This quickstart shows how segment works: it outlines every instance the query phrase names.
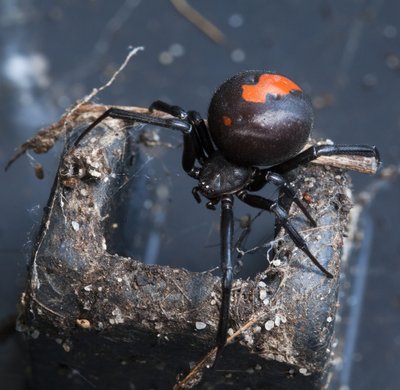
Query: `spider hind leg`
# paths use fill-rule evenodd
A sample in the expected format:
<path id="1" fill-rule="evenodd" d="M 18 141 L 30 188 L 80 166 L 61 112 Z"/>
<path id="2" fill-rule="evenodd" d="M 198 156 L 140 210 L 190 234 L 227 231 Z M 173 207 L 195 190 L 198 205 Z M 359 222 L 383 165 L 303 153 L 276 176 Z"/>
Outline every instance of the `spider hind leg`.
<path id="1" fill-rule="evenodd" d="M 323 266 L 310 251 L 306 242 L 289 220 L 287 212 L 276 202 L 256 195 L 250 195 L 244 190 L 237 193 L 238 198 L 250 206 L 268 211 L 273 213 L 277 219 L 279 224 L 283 227 L 296 246 L 305 253 L 318 269 L 319 269 L 329 278 L 333 278 L 333 275 L 328 271 Z"/>

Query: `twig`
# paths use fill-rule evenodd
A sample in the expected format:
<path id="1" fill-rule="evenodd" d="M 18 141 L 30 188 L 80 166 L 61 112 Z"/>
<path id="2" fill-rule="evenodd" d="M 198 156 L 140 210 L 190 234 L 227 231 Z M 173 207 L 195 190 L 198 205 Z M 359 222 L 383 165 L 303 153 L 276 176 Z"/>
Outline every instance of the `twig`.
<path id="1" fill-rule="evenodd" d="M 170 0 L 172 5 L 176 8 L 176 10 L 184 16 L 188 20 L 205 34 L 213 41 L 218 44 L 223 44 L 225 41 L 225 37 L 223 33 L 213 24 L 204 17 L 197 11 L 188 4 L 186 0 Z"/>
<path id="2" fill-rule="evenodd" d="M 183 389 L 190 388 L 190 382 L 193 380 L 197 380 L 196 376 L 199 376 L 205 367 L 212 362 L 217 352 L 217 347 L 214 347 L 194 366 L 184 379 L 183 379 L 174 385 L 173 390 L 179 390 Z M 227 339 L 226 344 L 228 345 L 232 343 L 235 339 L 241 335 L 258 321 L 260 320 L 260 315 L 254 314 L 249 320 L 230 336 Z"/>
<path id="3" fill-rule="evenodd" d="M 93 90 L 73 107 L 67 114 L 65 120 L 64 127 L 68 121 L 70 116 L 83 105 L 90 101 L 99 93 L 110 86 L 111 86 L 118 76 L 124 69 L 127 65 L 132 57 L 137 54 L 138 51 L 144 50 L 144 47 L 137 47 L 132 49 L 128 54 L 123 62 L 117 70 L 113 74 L 109 80 L 105 84 L 98 88 L 93 88 Z"/>
<path id="4" fill-rule="evenodd" d="M 124 61 L 116 72 L 112 76 L 107 83 L 98 88 L 94 88 L 91 93 L 78 102 L 65 114 L 61 117 L 59 121 L 45 128 L 43 128 L 33 137 L 17 148 L 15 153 L 5 166 L 5 170 L 8 170 L 11 165 L 28 150 L 32 150 L 37 153 L 45 153 L 50 149 L 51 149 L 60 136 L 67 134 L 70 129 L 75 127 L 79 114 L 89 111 L 86 108 L 81 111 L 91 99 L 106 88 L 110 86 L 127 65 L 132 57 L 140 51 L 145 49 L 142 47 L 136 47 L 129 52 Z M 70 121 L 72 122 L 72 126 L 68 126 Z"/>

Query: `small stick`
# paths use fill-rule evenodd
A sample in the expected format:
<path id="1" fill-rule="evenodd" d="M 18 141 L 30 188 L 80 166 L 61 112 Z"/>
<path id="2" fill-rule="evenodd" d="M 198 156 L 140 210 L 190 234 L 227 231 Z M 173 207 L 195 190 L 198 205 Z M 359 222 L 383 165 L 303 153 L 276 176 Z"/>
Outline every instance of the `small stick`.
<path id="1" fill-rule="evenodd" d="M 187 376 L 174 385 L 173 390 L 179 390 L 187 388 L 190 388 L 190 381 L 198 379 L 195 377 L 201 374 L 202 370 L 208 365 L 215 356 L 217 352 L 217 347 L 214 347 L 199 361 L 196 364 L 187 375 Z M 226 345 L 231 343 L 245 331 L 257 322 L 260 318 L 256 315 L 254 315 L 242 326 L 230 336 L 227 338 Z"/>
<path id="2" fill-rule="evenodd" d="M 90 94 L 86 96 L 81 100 L 76 102 L 70 110 L 61 117 L 59 121 L 45 128 L 43 128 L 33 137 L 17 148 L 15 153 L 5 166 L 6 171 L 15 161 L 29 150 L 32 150 L 37 153 L 45 153 L 50 149 L 51 149 L 60 136 L 67 134 L 68 130 L 75 127 L 75 123 L 74 118 L 76 117 L 75 112 L 80 110 L 81 107 L 86 106 L 90 100 L 100 92 L 110 86 L 127 65 L 132 57 L 137 54 L 138 51 L 144 50 L 144 47 L 137 47 L 130 50 L 130 51 L 119 68 L 105 84 L 98 88 L 94 88 Z M 72 121 L 72 126 L 68 126 L 70 118 Z M 63 126 L 59 126 L 61 122 Z"/>
<path id="3" fill-rule="evenodd" d="M 197 11 L 188 4 L 186 0 L 170 0 L 172 5 L 176 8 L 176 10 L 180 13 L 194 25 L 199 29 L 217 44 L 223 44 L 225 40 L 224 34 L 214 25 L 203 16 Z"/>

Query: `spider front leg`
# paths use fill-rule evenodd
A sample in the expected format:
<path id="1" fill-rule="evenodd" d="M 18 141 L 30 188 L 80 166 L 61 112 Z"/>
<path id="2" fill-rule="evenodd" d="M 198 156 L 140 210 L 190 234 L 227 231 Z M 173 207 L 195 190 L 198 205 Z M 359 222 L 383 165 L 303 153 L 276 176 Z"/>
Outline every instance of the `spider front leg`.
<path id="1" fill-rule="evenodd" d="M 156 116 L 129 111 L 116 108 L 110 108 L 101 115 L 82 132 L 75 141 L 72 148 L 77 148 L 84 137 L 88 135 L 90 131 L 107 118 L 111 118 L 123 120 L 128 124 L 141 123 L 153 125 L 180 131 L 183 135 L 184 141 L 183 145 L 182 166 L 185 172 L 190 176 L 195 178 L 198 173 L 198 168 L 195 167 L 195 160 L 202 158 L 199 151 L 199 147 L 196 143 L 196 140 L 192 125 L 188 122 L 184 120 L 176 118 L 161 118 Z"/>
<path id="2" fill-rule="evenodd" d="M 314 145 L 288 160 L 282 163 L 269 168 L 269 170 L 280 174 L 288 172 L 296 168 L 301 165 L 304 165 L 322 156 L 346 155 L 351 156 L 355 156 L 374 157 L 379 165 L 381 161 L 378 149 L 374 146 L 364 145 L 328 145 Z"/>
<path id="3" fill-rule="evenodd" d="M 308 247 L 306 242 L 291 223 L 288 218 L 288 214 L 278 203 L 268 199 L 255 195 L 250 195 L 245 191 L 241 191 L 237 193 L 238 198 L 247 204 L 253 207 L 261 209 L 274 213 L 278 221 L 285 230 L 296 246 L 305 253 L 316 266 L 329 278 L 333 278 L 332 274 L 324 268 L 311 252 Z"/>
<path id="4" fill-rule="evenodd" d="M 179 119 L 171 118 L 161 118 L 150 115 L 134 112 L 124 110 L 116 108 L 110 108 L 101 115 L 84 130 L 74 142 L 74 147 L 77 147 L 83 138 L 95 127 L 107 118 L 119 119 L 123 120 L 129 124 L 133 124 L 137 122 L 141 123 L 150 124 L 157 126 L 169 128 L 180 131 L 184 134 L 190 134 L 192 129 L 189 123 Z"/>
<path id="5" fill-rule="evenodd" d="M 221 258 L 222 282 L 222 296 L 216 343 L 217 349 L 217 354 L 216 361 L 219 354 L 226 343 L 229 317 L 230 300 L 233 280 L 233 263 L 232 259 L 233 241 L 234 222 L 233 209 L 233 197 L 230 195 L 226 195 L 221 200 L 221 223 L 220 230 L 221 250 L 220 254 Z"/>
<path id="6" fill-rule="evenodd" d="M 203 155 L 203 159 L 215 152 L 215 149 L 213 144 L 207 127 L 204 120 L 201 116 L 197 111 L 186 111 L 180 107 L 175 105 L 171 105 L 163 101 L 157 100 L 151 104 L 149 108 L 150 112 L 156 110 L 167 113 L 171 115 L 181 119 L 189 122 L 192 126 L 194 130 L 195 136 L 200 149 L 199 152 Z"/>

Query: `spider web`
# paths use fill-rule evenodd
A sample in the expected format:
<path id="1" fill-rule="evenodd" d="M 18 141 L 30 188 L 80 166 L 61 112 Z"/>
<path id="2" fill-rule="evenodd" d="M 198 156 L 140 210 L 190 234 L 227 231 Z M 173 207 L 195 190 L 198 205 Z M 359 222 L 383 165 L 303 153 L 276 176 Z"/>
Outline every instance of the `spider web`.
<path id="1" fill-rule="evenodd" d="M 135 125 L 132 132 L 132 149 L 134 157 L 133 168 L 129 178 L 129 211 L 123 217 L 124 240 L 122 254 L 142 261 L 148 264 L 158 264 L 185 268 L 191 271 L 207 271 L 219 268 L 220 258 L 219 218 L 220 213 L 218 204 L 216 212 L 205 208 L 206 198 L 198 205 L 191 193 L 191 189 L 196 185 L 196 181 L 189 177 L 181 168 L 182 144 L 182 136 L 178 133 L 148 125 Z M 250 276 L 267 267 L 272 252 L 270 242 L 273 238 L 273 219 L 269 214 L 247 206 L 235 198 L 235 234 L 237 265 L 240 276 Z M 277 194 L 262 194 L 276 198 Z"/>

